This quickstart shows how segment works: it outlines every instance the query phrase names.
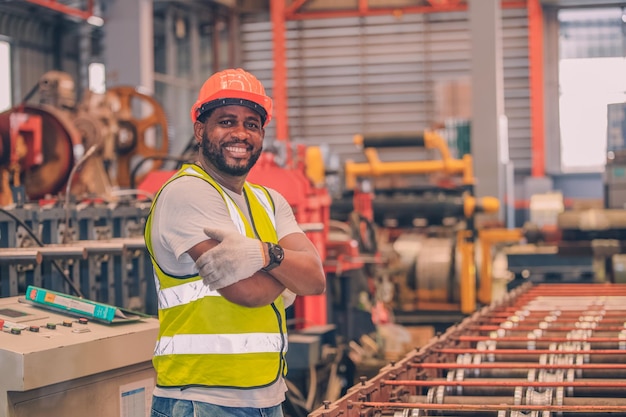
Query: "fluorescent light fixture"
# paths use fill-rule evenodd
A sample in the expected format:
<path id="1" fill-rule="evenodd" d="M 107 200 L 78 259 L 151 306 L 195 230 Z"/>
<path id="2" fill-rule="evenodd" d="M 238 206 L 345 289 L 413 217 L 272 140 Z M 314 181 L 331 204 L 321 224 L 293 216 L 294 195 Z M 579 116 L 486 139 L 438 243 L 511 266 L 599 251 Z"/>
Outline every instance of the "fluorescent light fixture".
<path id="1" fill-rule="evenodd" d="M 98 16 L 93 15 L 87 18 L 87 23 L 97 27 L 102 27 L 104 24 L 104 19 Z"/>

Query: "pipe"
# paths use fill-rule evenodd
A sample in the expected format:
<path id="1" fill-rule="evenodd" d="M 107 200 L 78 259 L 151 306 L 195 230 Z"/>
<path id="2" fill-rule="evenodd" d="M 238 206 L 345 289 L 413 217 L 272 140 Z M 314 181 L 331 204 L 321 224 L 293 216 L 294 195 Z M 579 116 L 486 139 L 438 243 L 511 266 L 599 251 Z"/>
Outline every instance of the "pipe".
<path id="1" fill-rule="evenodd" d="M 84 247 L 61 245 L 47 245 L 42 247 L 38 248 L 38 251 L 41 252 L 44 261 L 50 259 L 87 259 L 88 256 L 87 251 Z"/>
<path id="2" fill-rule="evenodd" d="M 564 398 L 564 406 L 548 405 L 516 405 L 510 404 L 515 400 L 511 397 L 492 397 L 446 396 L 443 404 L 429 404 L 427 396 L 411 396 L 416 402 L 354 402 L 352 406 L 367 407 L 372 407 L 417 408 L 427 410 L 481 411 L 498 411 L 502 410 L 527 412 L 528 411 L 570 412 L 585 413 L 609 412 L 622 413 L 626 413 L 626 399 L 602 399 L 601 405 L 594 405 L 598 402 L 591 398 Z"/>
<path id="3" fill-rule="evenodd" d="M 43 259 L 41 252 L 36 249 L 16 248 L 3 248 L 0 252 L 0 264 L 41 264 Z"/>
<path id="4" fill-rule="evenodd" d="M 418 380 L 419 381 L 407 380 L 387 380 L 380 382 L 385 385 L 427 387 L 437 386 L 454 387 L 514 387 L 526 387 L 541 388 L 562 387 L 567 388 L 571 387 L 578 388 L 619 388 L 622 392 L 626 392 L 626 381 L 619 381 L 607 379 L 600 379 L 592 380 L 588 379 L 573 381 L 531 381 L 520 379 L 472 378 L 474 379 L 459 381 L 450 381 L 442 379 Z"/>

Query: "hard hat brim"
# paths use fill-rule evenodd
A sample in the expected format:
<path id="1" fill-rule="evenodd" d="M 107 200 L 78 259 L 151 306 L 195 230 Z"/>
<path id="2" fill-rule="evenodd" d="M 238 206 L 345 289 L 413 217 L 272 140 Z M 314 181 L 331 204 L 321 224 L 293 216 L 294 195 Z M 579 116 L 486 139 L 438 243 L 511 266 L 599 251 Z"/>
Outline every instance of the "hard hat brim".
<path id="1" fill-rule="evenodd" d="M 264 107 L 259 104 L 249 100 L 240 98 L 217 98 L 219 99 L 212 100 L 201 105 L 197 110 L 197 114 L 196 119 L 200 119 L 202 115 L 215 109 L 219 107 L 233 105 L 237 105 L 246 107 L 258 113 L 261 118 L 263 127 L 265 125 L 267 120 L 268 114 Z"/>

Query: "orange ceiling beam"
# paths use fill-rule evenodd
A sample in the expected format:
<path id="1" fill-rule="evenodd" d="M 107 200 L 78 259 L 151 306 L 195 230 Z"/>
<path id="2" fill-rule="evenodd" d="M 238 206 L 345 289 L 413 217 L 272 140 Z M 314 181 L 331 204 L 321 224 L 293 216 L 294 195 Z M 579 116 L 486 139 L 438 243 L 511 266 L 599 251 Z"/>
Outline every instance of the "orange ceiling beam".
<path id="1" fill-rule="evenodd" d="M 307 11 L 301 9 L 309 0 L 295 0 L 285 10 L 285 20 L 298 20 L 331 18 L 360 17 L 393 14 L 397 15 L 413 13 L 418 13 L 423 14 L 428 13 L 443 12 L 462 11 L 467 10 L 467 2 L 459 0 L 427 0 L 428 4 L 420 6 L 388 7 L 380 7 L 370 8 L 367 0 L 358 0 L 358 9 L 329 10 L 323 11 Z M 502 8 L 526 8 L 527 4 L 526 0 L 502 0 Z"/>

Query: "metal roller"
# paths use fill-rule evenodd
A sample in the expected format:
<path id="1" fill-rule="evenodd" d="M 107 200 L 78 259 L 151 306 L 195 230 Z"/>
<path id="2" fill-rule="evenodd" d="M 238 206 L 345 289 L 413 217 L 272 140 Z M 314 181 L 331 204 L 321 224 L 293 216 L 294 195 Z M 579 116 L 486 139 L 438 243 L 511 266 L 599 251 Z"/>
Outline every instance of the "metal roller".
<path id="1" fill-rule="evenodd" d="M 384 225 L 391 221 L 398 226 L 414 226 L 416 221 L 425 222 L 430 225 L 442 224 L 445 219 L 460 219 L 464 217 L 465 197 L 461 195 L 448 195 L 441 193 L 426 193 L 419 194 L 413 191 L 395 190 L 389 193 L 379 192 L 371 203 L 374 216 L 374 220 L 377 224 Z M 354 210 L 353 197 L 349 195 L 333 201 L 332 213 L 334 219 L 343 220 Z"/>
<path id="2" fill-rule="evenodd" d="M 37 249 L 25 248 L 3 248 L 0 252 L 0 264 L 41 264 L 43 257 L 41 253 Z"/>
<path id="3" fill-rule="evenodd" d="M 418 301 L 441 302 L 451 303 L 458 302 L 458 294 L 452 291 L 460 286 L 454 281 L 458 275 L 456 274 L 455 259 L 455 240 L 450 238 L 427 238 L 422 243 L 420 251 L 416 257 L 415 270 L 416 285 L 418 297 Z"/>
<path id="4" fill-rule="evenodd" d="M 420 132 L 421 133 L 401 133 L 378 135 L 373 134 L 361 135 L 357 135 L 353 138 L 353 142 L 359 146 L 365 148 L 379 148 L 402 147 L 424 147 L 425 143 L 424 134 Z"/>
<path id="5" fill-rule="evenodd" d="M 409 272 L 406 276 L 406 282 L 400 283 L 412 291 L 400 291 L 401 302 L 411 302 L 418 306 L 455 303 L 459 301 L 458 284 L 458 258 L 455 238 L 449 237 L 426 237 L 422 235 L 408 233 L 399 236 L 393 244 L 394 250 L 400 255 L 400 259 L 404 267 Z"/>

